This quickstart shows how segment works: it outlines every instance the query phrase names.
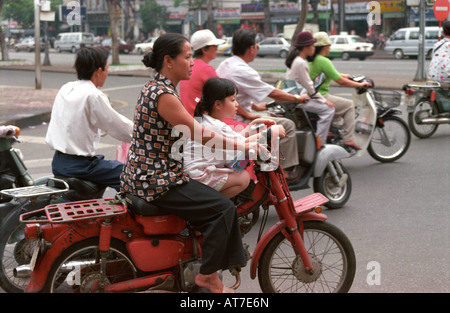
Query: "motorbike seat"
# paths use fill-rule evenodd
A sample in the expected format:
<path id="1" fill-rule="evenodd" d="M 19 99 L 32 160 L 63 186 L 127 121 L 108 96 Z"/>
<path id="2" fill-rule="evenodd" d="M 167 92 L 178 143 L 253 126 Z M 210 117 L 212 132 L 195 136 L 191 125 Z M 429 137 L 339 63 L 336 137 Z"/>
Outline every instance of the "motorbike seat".
<path id="1" fill-rule="evenodd" d="M 98 184 L 91 181 L 83 180 L 78 178 L 72 177 L 54 176 L 57 178 L 65 181 L 69 185 L 70 189 L 64 196 L 73 201 L 89 199 L 90 198 L 101 198 L 106 188 L 106 187 Z"/>
<path id="2" fill-rule="evenodd" d="M 166 215 L 167 213 L 160 209 L 155 205 L 149 202 L 148 202 L 141 198 L 130 194 L 126 194 L 125 197 L 128 207 L 134 214 L 142 216 L 151 216 Z"/>

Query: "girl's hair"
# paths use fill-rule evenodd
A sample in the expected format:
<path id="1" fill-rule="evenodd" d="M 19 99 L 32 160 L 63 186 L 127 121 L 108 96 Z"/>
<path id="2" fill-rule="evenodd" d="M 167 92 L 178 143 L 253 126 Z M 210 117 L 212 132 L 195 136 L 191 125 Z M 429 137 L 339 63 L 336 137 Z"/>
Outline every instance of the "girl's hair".
<path id="1" fill-rule="evenodd" d="M 155 42 L 152 51 L 145 54 L 142 60 L 145 66 L 153 68 L 158 72 L 161 71 L 165 56 L 168 55 L 172 58 L 176 58 L 182 51 L 182 46 L 185 42 L 189 42 L 187 38 L 179 34 L 173 33 L 166 33 L 158 38 Z"/>
<path id="2" fill-rule="evenodd" d="M 296 57 L 300 55 L 299 54 L 303 49 L 305 47 L 297 47 L 293 46 L 290 51 L 287 57 L 286 56 L 285 65 L 289 68 L 291 68 L 293 62 Z"/>
<path id="3" fill-rule="evenodd" d="M 94 72 L 99 68 L 105 69 L 109 55 L 109 51 L 103 47 L 87 47 L 79 50 L 76 55 L 76 60 L 74 66 L 76 70 L 78 79 L 83 80 L 90 80 Z"/>
<path id="4" fill-rule="evenodd" d="M 194 116 L 201 117 L 204 112 L 210 113 L 214 106 L 216 100 L 222 101 L 226 98 L 235 94 L 238 92 L 236 85 L 231 81 L 227 79 L 217 77 L 213 77 L 206 81 L 203 87 L 201 100 L 197 105 L 194 112 Z"/>

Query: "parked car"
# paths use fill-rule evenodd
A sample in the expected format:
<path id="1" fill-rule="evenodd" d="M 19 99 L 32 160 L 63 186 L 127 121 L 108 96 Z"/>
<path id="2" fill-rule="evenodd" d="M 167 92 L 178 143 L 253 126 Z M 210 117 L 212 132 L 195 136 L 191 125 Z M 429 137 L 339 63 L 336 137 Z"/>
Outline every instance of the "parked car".
<path id="1" fill-rule="evenodd" d="M 342 34 L 340 35 L 334 35 L 329 37 L 332 43 L 328 57 L 331 59 L 340 57 L 344 60 L 348 60 L 351 58 L 357 58 L 364 61 L 368 57 L 374 55 L 374 45 L 365 41 L 360 37 L 355 35 L 350 35 Z"/>
<path id="2" fill-rule="evenodd" d="M 25 38 L 20 42 L 19 42 L 14 45 L 14 49 L 16 52 L 24 50 L 30 52 L 35 50 L 35 39 L 31 37 L 27 37 L 29 38 Z M 45 43 L 41 40 L 40 46 L 40 50 L 43 51 L 45 48 Z"/>
<path id="3" fill-rule="evenodd" d="M 66 51 L 70 51 L 74 53 L 82 47 L 87 47 L 95 45 L 95 39 L 94 34 L 90 33 L 82 32 L 73 32 L 71 33 L 59 33 L 54 43 L 55 49 L 59 52 Z"/>
<path id="4" fill-rule="evenodd" d="M 232 37 L 228 37 L 224 39 L 225 41 L 225 43 L 220 45 L 218 45 L 218 52 L 216 52 L 220 55 L 231 55 L 232 53 Z"/>
<path id="5" fill-rule="evenodd" d="M 139 54 L 144 54 L 144 53 L 153 49 L 154 42 L 156 41 L 157 37 L 151 37 L 140 43 L 136 44 L 135 47 L 135 51 Z"/>
<path id="6" fill-rule="evenodd" d="M 118 39 L 119 43 L 119 53 L 129 54 L 132 50 L 133 52 L 133 45 L 129 44 L 127 44 L 124 40 L 120 39 Z M 108 39 L 104 39 L 101 44 L 105 47 L 109 49 L 112 49 L 112 39 L 110 38 L 106 38 Z"/>
<path id="7" fill-rule="evenodd" d="M 275 55 L 276 55 L 282 58 L 286 58 L 289 52 L 291 46 L 288 41 L 284 38 L 278 37 L 269 37 L 259 42 L 258 56 Z"/>
<path id="8" fill-rule="evenodd" d="M 388 54 L 393 54 L 396 59 L 401 59 L 407 56 L 417 57 L 419 53 L 418 44 L 419 46 L 419 39 L 420 31 L 419 27 L 411 27 L 407 28 L 402 28 L 397 30 L 389 39 L 386 43 L 384 50 Z M 425 27 L 425 54 L 427 58 L 431 58 L 434 45 L 438 40 L 439 32 L 439 27 Z"/>

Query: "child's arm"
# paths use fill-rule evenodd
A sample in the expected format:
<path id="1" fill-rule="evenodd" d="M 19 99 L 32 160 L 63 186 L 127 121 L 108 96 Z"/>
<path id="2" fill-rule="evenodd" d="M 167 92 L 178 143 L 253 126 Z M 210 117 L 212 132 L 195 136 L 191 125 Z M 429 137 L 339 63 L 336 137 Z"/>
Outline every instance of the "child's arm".
<path id="1" fill-rule="evenodd" d="M 276 122 L 270 119 L 260 118 L 256 118 L 258 119 L 255 119 L 251 122 L 248 125 L 245 129 L 240 132 L 241 135 L 245 137 L 247 137 L 249 136 L 251 132 L 250 131 L 251 126 L 255 125 L 253 124 L 261 123 L 266 125 L 266 127 L 270 127 L 276 124 Z"/>
<path id="2" fill-rule="evenodd" d="M 272 133 L 274 137 L 278 137 L 283 138 L 285 137 L 285 130 L 283 126 L 281 125 L 272 125 L 270 128 L 272 129 Z M 262 132 L 259 132 L 246 138 L 246 142 L 250 142 L 258 140 L 261 136 Z"/>

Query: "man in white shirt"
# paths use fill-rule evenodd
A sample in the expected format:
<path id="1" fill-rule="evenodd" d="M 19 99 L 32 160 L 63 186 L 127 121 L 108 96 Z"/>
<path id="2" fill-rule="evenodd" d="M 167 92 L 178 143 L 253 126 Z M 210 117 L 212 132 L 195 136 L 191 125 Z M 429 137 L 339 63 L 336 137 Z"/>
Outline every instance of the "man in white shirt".
<path id="1" fill-rule="evenodd" d="M 103 86 L 108 74 L 108 51 L 102 48 L 84 48 L 78 51 L 75 63 L 77 74 L 79 80 L 67 83 L 61 87 L 55 99 L 45 141 L 55 152 L 52 164 L 53 175 L 57 176 L 74 177 L 94 182 L 102 186 L 109 186 L 119 191 L 119 178 L 123 168 L 123 163 L 115 160 L 105 160 L 103 155 L 96 155 L 96 150 L 101 136 L 109 135 L 120 141 L 131 142 L 133 123 L 128 119 L 117 112 L 112 108 L 107 96 L 97 88 Z"/>
<path id="2" fill-rule="evenodd" d="M 257 55 L 258 47 L 256 40 L 256 33 L 252 30 L 244 29 L 240 29 L 233 34 L 232 51 L 234 55 L 220 63 L 216 71 L 219 77 L 226 78 L 234 82 L 238 88 L 237 101 L 239 105 L 236 119 L 242 122 L 247 123 L 252 120 L 261 116 L 259 113 L 252 111 L 255 110 L 263 113 L 266 109 L 266 103 L 262 102 L 267 97 L 271 98 L 277 101 L 295 101 L 299 103 L 309 100 L 309 96 L 305 94 L 300 96 L 287 93 L 268 84 L 263 82 L 258 72 L 249 66 L 249 63 L 253 61 Z M 287 183 L 294 183 L 301 175 L 297 165 L 299 164 L 297 141 L 295 131 L 296 128 L 294 122 L 287 118 L 269 117 L 278 124 L 282 125 L 286 131 L 286 136 L 280 140 L 280 155 L 285 157 L 280 162 L 281 166 L 284 170 L 286 177 Z M 254 104 L 255 101 L 260 104 Z"/>

